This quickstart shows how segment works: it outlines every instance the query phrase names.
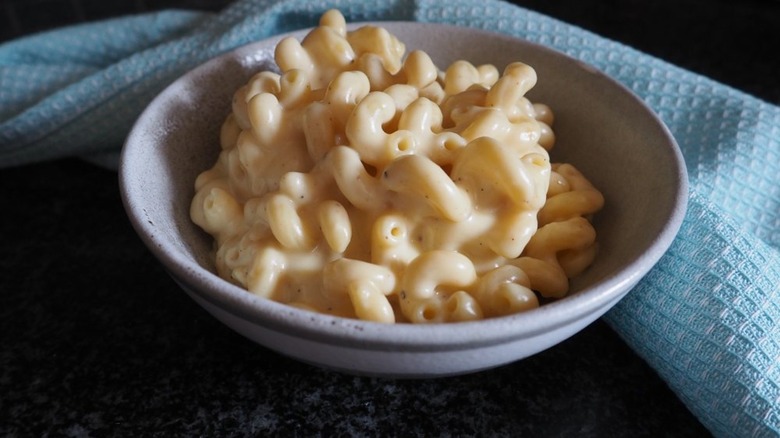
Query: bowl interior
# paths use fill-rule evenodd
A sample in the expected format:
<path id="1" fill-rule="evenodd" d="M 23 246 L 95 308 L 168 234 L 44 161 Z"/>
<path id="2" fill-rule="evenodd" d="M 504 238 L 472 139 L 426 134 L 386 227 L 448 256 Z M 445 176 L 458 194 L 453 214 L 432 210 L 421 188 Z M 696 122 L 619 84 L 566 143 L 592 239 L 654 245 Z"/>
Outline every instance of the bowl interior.
<path id="1" fill-rule="evenodd" d="M 577 308 L 591 311 L 600 303 L 606 303 L 640 279 L 662 255 L 674 237 L 684 214 L 687 185 L 684 163 L 675 142 L 663 124 L 631 93 L 594 69 L 551 50 L 516 39 L 477 30 L 440 25 L 390 22 L 380 24 L 402 39 L 408 50 L 421 49 L 429 53 L 440 69 L 460 58 L 476 64 L 491 63 L 500 68 L 519 59 L 537 69 L 538 83 L 528 95 L 534 101 L 549 104 L 555 115 L 556 146 L 551 153 L 553 161 L 574 163 L 605 195 L 606 207 L 594 217 L 601 251 L 592 267 L 572 282 L 572 296 L 520 316 L 535 325 L 535 314 L 544 313 L 545 321 L 576 317 Z M 219 127 L 230 110 L 232 93 L 257 71 L 274 68 L 273 49 L 281 36 L 238 49 L 208 63 L 178 80 L 155 100 L 138 121 L 125 146 L 120 176 L 125 204 L 134 225 L 149 247 L 179 279 L 193 275 L 212 286 L 219 281 L 197 267 L 212 271 L 211 239 L 188 219 L 195 177 L 213 164 L 217 156 Z M 225 284 L 220 291 L 205 292 L 213 297 L 230 288 Z"/>

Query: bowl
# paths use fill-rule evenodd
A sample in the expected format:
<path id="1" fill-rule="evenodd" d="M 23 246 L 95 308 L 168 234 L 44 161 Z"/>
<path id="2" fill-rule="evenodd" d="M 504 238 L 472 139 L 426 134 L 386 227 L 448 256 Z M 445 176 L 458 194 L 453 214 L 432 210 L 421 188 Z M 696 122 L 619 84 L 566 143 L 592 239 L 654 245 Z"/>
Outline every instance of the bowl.
<path id="1" fill-rule="evenodd" d="M 538 353 L 572 336 L 609 310 L 655 265 L 674 239 L 686 211 L 687 176 L 681 152 L 667 128 L 649 108 L 629 90 L 592 67 L 543 46 L 504 35 L 449 25 L 402 22 L 376 23 L 400 38 L 409 50 L 422 48 L 441 68 L 458 59 L 503 66 L 518 59 L 536 69 L 539 81 L 529 94 L 530 99 L 548 104 L 555 113 L 556 146 L 551 153 L 553 161 L 571 162 L 603 193 L 607 203 L 594 219 L 601 251 L 590 269 L 572 281 L 569 296 L 524 313 L 474 322 L 417 325 L 375 323 L 318 314 L 261 298 L 216 276 L 211 251 L 213 240 L 190 220 L 189 211 L 195 177 L 213 164 L 219 151 L 218 132 L 228 112 L 233 92 L 259 70 L 274 69 L 273 52 L 278 41 L 285 36 L 304 37 L 306 30 L 250 44 L 214 59 L 182 76 L 153 100 L 134 125 L 123 148 L 119 178 L 123 203 L 132 224 L 144 243 L 186 293 L 213 316 L 242 335 L 281 354 L 322 367 L 355 374 L 394 377 L 431 377 L 468 373 L 503 365 Z"/>

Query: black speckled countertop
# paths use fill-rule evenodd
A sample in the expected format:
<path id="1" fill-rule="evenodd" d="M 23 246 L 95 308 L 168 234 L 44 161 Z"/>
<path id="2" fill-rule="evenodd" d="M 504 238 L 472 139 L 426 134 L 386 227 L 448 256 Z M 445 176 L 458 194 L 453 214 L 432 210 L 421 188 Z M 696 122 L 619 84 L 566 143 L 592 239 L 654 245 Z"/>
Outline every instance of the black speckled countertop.
<path id="1" fill-rule="evenodd" d="M 73 159 L 0 170 L 0 411 L 0 436 L 253 436 L 257 435 L 438 436 L 466 435 L 599 437 L 610 436 L 708 436 L 705 429 L 649 367 L 600 321 L 558 346 L 520 362 L 477 374 L 431 380 L 393 380 L 350 376 L 320 369 L 286 358 L 254 344 L 219 324 L 178 289 L 134 234 L 120 202 L 116 173 Z M 531 0 L 515 2 L 622 42 L 775 103 L 780 103 L 778 56 L 767 44 L 780 33 L 780 2 L 773 0 L 695 0 L 650 2 L 635 0 L 564 0 L 553 2 Z M 66 2 L 83 8 L 76 14 L 33 15 L 48 2 L 4 1 L 3 40 L 33 30 L 112 15 L 108 10 L 91 17 L 85 1 Z M 216 10 L 228 1 L 156 2 L 150 1 L 116 2 L 115 14 L 137 11 L 118 6 L 125 3 L 150 9 L 173 6 Z"/>

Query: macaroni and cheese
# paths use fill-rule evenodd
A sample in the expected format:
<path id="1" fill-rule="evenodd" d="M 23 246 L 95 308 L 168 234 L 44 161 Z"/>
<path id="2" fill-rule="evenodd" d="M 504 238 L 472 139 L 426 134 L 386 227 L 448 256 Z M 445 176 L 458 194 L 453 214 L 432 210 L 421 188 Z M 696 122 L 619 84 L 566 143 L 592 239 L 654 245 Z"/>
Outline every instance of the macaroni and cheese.
<path id="1" fill-rule="evenodd" d="M 235 92 L 232 109 L 221 130 L 221 152 L 215 165 L 198 176 L 191 206 L 192 221 L 214 237 L 217 274 L 263 297 L 318 312 L 373 321 L 425 323 L 474 320 L 519 312 L 539 306 L 540 299 L 566 296 L 570 279 L 592 264 L 596 251 L 596 235 L 589 219 L 604 203 L 601 193 L 571 164 L 551 164 L 548 152 L 554 144 L 552 109 L 524 97 L 537 81 L 533 68 L 517 61 L 500 71 L 494 66 L 458 61 L 441 71 L 424 51 L 405 52 L 404 44 L 382 27 L 367 26 L 348 32 L 343 15 L 333 9 L 323 15 L 319 25 L 300 41 L 290 37 L 279 42 L 274 55 L 281 72 L 261 71 Z"/>

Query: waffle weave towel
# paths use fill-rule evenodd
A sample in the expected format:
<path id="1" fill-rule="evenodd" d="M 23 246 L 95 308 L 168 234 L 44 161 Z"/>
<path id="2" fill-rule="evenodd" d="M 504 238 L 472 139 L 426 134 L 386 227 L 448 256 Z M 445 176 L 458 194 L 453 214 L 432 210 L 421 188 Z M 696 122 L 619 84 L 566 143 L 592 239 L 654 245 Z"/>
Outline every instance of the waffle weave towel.
<path id="1" fill-rule="evenodd" d="M 338 7 L 351 22 L 367 20 L 410 20 L 448 23 L 506 33 L 557 49 L 596 67 L 628 86 L 659 114 L 675 135 L 686 159 L 691 185 L 689 210 L 678 237 L 658 265 L 604 318 L 662 377 L 706 427 L 717 436 L 775 436 L 780 433 L 780 165 L 780 108 L 728 87 L 560 21 L 495 0 L 368 0 L 240 0 L 218 14 L 172 11 L 130 17 L 61 29 L 0 45 L 0 168 L 68 156 L 81 156 L 106 165 L 114 165 L 128 129 L 149 100 L 167 84 L 187 70 L 226 50 L 279 33 L 315 25 L 324 10 Z"/>

